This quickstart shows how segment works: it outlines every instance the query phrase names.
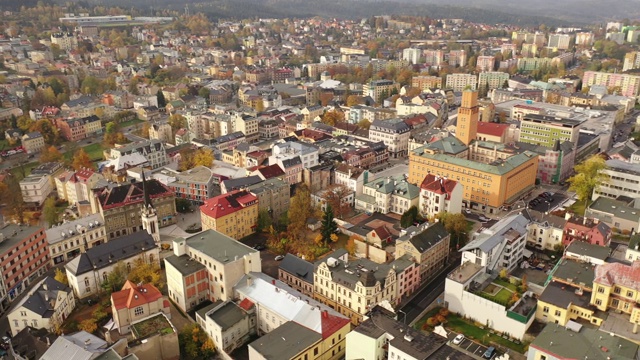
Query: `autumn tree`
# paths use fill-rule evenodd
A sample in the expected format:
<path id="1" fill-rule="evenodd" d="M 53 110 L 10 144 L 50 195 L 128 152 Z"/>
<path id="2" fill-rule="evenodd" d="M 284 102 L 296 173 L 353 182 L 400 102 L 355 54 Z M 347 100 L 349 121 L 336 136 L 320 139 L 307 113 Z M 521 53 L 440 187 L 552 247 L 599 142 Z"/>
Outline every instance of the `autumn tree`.
<path id="1" fill-rule="evenodd" d="M 328 205 L 330 205 L 332 209 L 334 209 L 335 216 L 339 219 L 343 219 L 344 216 L 348 214 L 351 209 L 351 205 L 349 202 L 345 201 L 352 192 L 348 187 L 342 184 L 335 184 L 329 186 L 324 193 L 325 199 Z"/>
<path id="2" fill-rule="evenodd" d="M 325 246 L 326 246 L 329 241 L 333 242 L 337 241 L 337 234 L 336 236 L 337 229 L 337 225 L 334 220 L 334 216 L 332 208 L 330 204 L 327 204 L 324 213 L 320 233 Z M 331 236 L 335 235 L 335 241 Z"/>
<path id="3" fill-rule="evenodd" d="M 593 191 L 597 189 L 600 185 L 608 181 L 609 177 L 602 171 L 607 168 L 604 158 L 597 154 L 590 157 L 583 162 L 574 167 L 575 175 L 568 179 L 570 185 L 569 190 L 574 191 L 580 200 L 585 202 L 585 208 L 587 205 L 592 196 Z"/>
<path id="4" fill-rule="evenodd" d="M 190 360 L 193 359 L 209 359 L 214 355 L 215 347 L 212 341 L 196 322 L 188 325 L 186 325 L 178 334 L 180 349 L 180 356 Z"/>
<path id="5" fill-rule="evenodd" d="M 43 137 L 45 144 L 49 145 L 53 145 L 58 143 L 60 139 L 59 133 L 57 128 L 53 125 L 49 119 L 41 119 L 32 124 L 29 130 L 32 131 L 36 131 L 40 132 Z"/>
<path id="6" fill-rule="evenodd" d="M 171 127 L 172 131 L 172 135 L 175 136 L 176 132 L 180 129 L 186 127 L 187 122 L 185 117 L 179 114 L 172 114 L 168 119 L 168 123 Z"/>
<path id="7" fill-rule="evenodd" d="M 17 180 L 15 176 L 8 176 L 4 182 L 0 183 L 0 203 L 5 204 L 2 208 L 2 212 L 5 217 L 16 221 L 19 223 L 25 223 L 25 217 L 26 205 L 23 199 L 18 180 Z"/>
<path id="8" fill-rule="evenodd" d="M 101 285 L 102 289 L 108 293 L 115 291 L 119 291 L 122 287 L 127 279 L 128 271 L 126 264 L 123 262 L 118 262 L 114 267 L 112 271 L 108 274 L 107 278 Z"/>
<path id="9" fill-rule="evenodd" d="M 148 123 L 150 122 L 144 122 L 139 130 L 136 131 L 137 135 L 147 139 L 151 138 L 150 137 L 150 131 L 151 125 Z"/>
<path id="10" fill-rule="evenodd" d="M 50 147 L 45 147 L 41 150 L 40 157 L 39 159 L 40 163 L 54 162 L 58 162 L 62 159 L 62 155 L 55 146 L 48 146 Z"/>
<path id="11" fill-rule="evenodd" d="M 344 112 L 337 110 L 332 110 L 324 113 L 322 117 L 322 122 L 327 125 L 334 126 L 345 121 L 345 116 Z"/>
<path id="12" fill-rule="evenodd" d="M 61 211 L 56 206 L 56 200 L 52 197 L 48 197 L 45 201 L 43 205 L 43 209 L 42 211 L 44 218 L 48 225 L 50 227 L 58 223 Z"/>
<path id="13" fill-rule="evenodd" d="M 95 319 L 93 318 L 87 318 L 80 322 L 77 329 L 91 333 L 95 332 L 98 328 L 98 326 Z"/>
<path id="14" fill-rule="evenodd" d="M 77 171 L 86 168 L 91 169 L 93 168 L 93 164 L 87 153 L 81 148 L 74 154 L 72 164 L 73 169 Z"/>
<path id="15" fill-rule="evenodd" d="M 66 275 L 66 272 L 59 268 L 56 268 L 55 271 L 54 279 L 59 282 L 63 284 L 68 285 L 68 279 Z"/>
<path id="16" fill-rule="evenodd" d="M 346 102 L 346 106 L 351 107 L 355 105 L 360 105 L 364 104 L 364 99 L 362 96 L 354 95 L 350 95 L 349 97 L 348 95 Z"/>
<path id="17" fill-rule="evenodd" d="M 436 216 L 445 228 L 452 236 L 455 241 L 451 241 L 450 244 L 451 247 L 460 247 L 464 245 L 468 239 L 468 224 L 466 219 L 464 215 L 460 213 L 441 212 Z"/>
<path id="18" fill-rule="evenodd" d="M 359 128 L 364 129 L 369 129 L 371 125 L 371 122 L 367 119 L 363 119 L 359 121 L 357 125 L 358 125 Z"/>
<path id="19" fill-rule="evenodd" d="M 311 202 L 311 195 L 308 188 L 304 183 L 296 189 L 295 195 L 290 199 L 290 206 L 288 210 L 288 215 L 289 223 L 287 229 L 289 233 L 294 239 L 298 239 L 302 238 L 307 228 L 307 221 L 311 218 L 315 217 L 316 211 Z"/>
<path id="20" fill-rule="evenodd" d="M 104 144 L 111 147 L 115 144 L 125 144 L 129 142 L 125 135 L 120 131 L 118 124 L 112 121 L 112 122 L 107 123 L 105 127 Z"/>
<path id="21" fill-rule="evenodd" d="M 165 283 L 161 274 L 161 270 L 159 264 L 155 261 L 151 261 L 147 262 L 141 257 L 135 260 L 134 264 L 128 274 L 127 279 L 135 283 L 146 283 L 151 284 L 160 290 L 164 288 Z"/>
<path id="22" fill-rule="evenodd" d="M 195 152 L 193 157 L 193 161 L 194 167 L 199 166 L 204 166 L 211 169 L 214 159 L 214 155 L 212 149 L 204 147 L 202 147 Z"/>
<path id="23" fill-rule="evenodd" d="M 324 107 L 325 106 L 326 106 L 333 100 L 334 96 L 332 92 L 324 92 L 319 95 L 319 97 L 320 105 Z"/>

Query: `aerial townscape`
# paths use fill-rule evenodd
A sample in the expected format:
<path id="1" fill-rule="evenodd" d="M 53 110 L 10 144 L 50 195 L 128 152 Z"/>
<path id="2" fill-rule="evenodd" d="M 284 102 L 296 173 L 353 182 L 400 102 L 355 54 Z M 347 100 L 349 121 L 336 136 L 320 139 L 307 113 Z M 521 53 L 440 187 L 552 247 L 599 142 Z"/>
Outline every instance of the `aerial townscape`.
<path id="1" fill-rule="evenodd" d="M 0 1 L 0 188 L 0 360 L 474 360 L 639 360 L 640 350 L 640 9 L 624 2 L 569 1 L 503 4 L 498 0 L 457 0 L 446 6 L 427 1 L 246 0 L 56 1 Z"/>

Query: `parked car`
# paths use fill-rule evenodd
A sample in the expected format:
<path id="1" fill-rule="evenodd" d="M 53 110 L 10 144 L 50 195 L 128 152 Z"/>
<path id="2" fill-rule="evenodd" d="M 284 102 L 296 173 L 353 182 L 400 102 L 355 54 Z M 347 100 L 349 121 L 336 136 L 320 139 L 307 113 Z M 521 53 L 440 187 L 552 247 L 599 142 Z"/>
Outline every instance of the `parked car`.
<path id="1" fill-rule="evenodd" d="M 495 354 L 495 347 L 492 346 L 488 348 L 487 349 L 483 355 L 483 358 L 487 359 L 491 359 Z"/>
<path id="2" fill-rule="evenodd" d="M 253 247 L 253 248 L 259 251 L 265 250 L 266 246 L 262 244 L 258 244 Z"/>
<path id="3" fill-rule="evenodd" d="M 479 220 L 483 222 L 487 222 L 492 220 L 491 219 L 483 216 L 479 216 Z"/>
<path id="4" fill-rule="evenodd" d="M 471 214 L 471 210 L 469 209 L 464 209 L 464 212 L 467 214 Z"/>
<path id="5" fill-rule="evenodd" d="M 279 255 L 275 257 L 275 261 L 280 261 L 284 259 L 284 255 Z"/>
<path id="6" fill-rule="evenodd" d="M 464 339 L 465 338 L 463 334 L 459 334 L 453 339 L 452 343 L 455 345 L 459 345 Z"/>

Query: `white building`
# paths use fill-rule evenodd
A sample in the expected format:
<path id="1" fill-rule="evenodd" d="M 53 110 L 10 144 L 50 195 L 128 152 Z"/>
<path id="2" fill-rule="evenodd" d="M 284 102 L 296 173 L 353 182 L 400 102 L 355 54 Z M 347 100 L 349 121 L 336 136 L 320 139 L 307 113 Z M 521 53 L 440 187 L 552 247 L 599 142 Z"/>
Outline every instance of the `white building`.
<path id="1" fill-rule="evenodd" d="M 288 141 L 283 143 L 278 143 L 273 146 L 272 154 L 269 158 L 269 165 L 277 164 L 280 161 L 292 159 L 298 156 L 302 162 L 303 168 L 309 168 L 318 165 L 318 159 L 319 153 L 318 148 L 312 145 L 299 142 Z"/>
<path id="2" fill-rule="evenodd" d="M 382 142 L 387 146 L 390 157 L 396 158 L 401 157 L 406 157 L 408 153 L 408 145 L 411 134 L 411 128 L 401 119 L 390 119 L 388 120 L 376 120 L 372 122 L 369 131 L 369 139 L 373 142 Z"/>
<path id="3" fill-rule="evenodd" d="M 549 36 L 548 43 L 548 47 L 553 49 L 562 50 L 566 50 L 569 48 L 571 37 L 569 34 L 550 34 Z"/>
<path id="4" fill-rule="evenodd" d="M 354 192 L 356 196 L 362 194 L 364 185 L 365 184 L 375 179 L 375 174 L 361 168 L 352 166 L 347 164 L 341 163 L 335 169 L 335 178 L 334 183 L 340 185 L 344 185 Z"/>
<path id="5" fill-rule="evenodd" d="M 57 192 L 59 198 L 66 200 L 71 204 L 77 204 L 83 201 L 89 201 L 91 198 L 91 190 L 96 184 L 100 180 L 105 178 L 99 173 L 95 172 L 90 169 L 83 169 L 78 171 L 67 171 L 55 178 L 54 180 Z"/>
<path id="6" fill-rule="evenodd" d="M 53 192 L 54 188 L 50 176 L 46 175 L 34 175 L 32 174 L 23 179 L 19 183 L 24 202 L 34 204 L 37 206 L 41 206 L 49 195 Z"/>
<path id="7" fill-rule="evenodd" d="M 81 253 L 86 252 L 86 250 L 108 241 L 108 237 L 106 235 L 105 224 L 100 213 L 84 217 L 54 226 L 46 231 L 48 245 L 52 266 L 66 262 L 74 258 Z"/>
<path id="8" fill-rule="evenodd" d="M 75 298 L 72 289 L 68 286 L 59 282 L 52 278 L 47 276 L 33 287 L 29 292 L 13 309 L 8 315 L 8 319 L 12 335 L 15 335 L 25 328 L 30 327 L 38 329 L 43 328 L 52 332 L 56 332 L 75 307 Z"/>
<path id="9" fill-rule="evenodd" d="M 422 216 L 430 219 L 442 212 L 446 212 L 455 214 L 460 213 L 462 209 L 463 191 L 463 186 L 456 181 L 429 174 L 425 178 L 420 186 L 419 204 L 418 208 Z"/>
<path id="10" fill-rule="evenodd" d="M 402 58 L 402 59 L 411 63 L 412 64 L 418 64 L 420 60 L 422 53 L 423 49 L 411 48 L 405 48 L 407 49 L 403 49 Z"/>
<path id="11" fill-rule="evenodd" d="M 413 206 L 419 207 L 420 188 L 406 181 L 405 174 L 394 177 L 381 178 L 371 181 L 364 185 L 362 194 L 356 197 L 356 209 L 368 212 L 379 212 L 385 214 L 390 212 L 398 214 L 402 214 Z"/>
<path id="12" fill-rule="evenodd" d="M 515 214 L 504 218 L 499 221 L 490 228 L 486 229 L 479 233 L 474 234 L 472 240 L 461 249 L 462 257 L 462 263 L 470 262 L 487 268 L 487 272 L 500 272 L 503 268 L 510 272 L 518 266 L 523 256 L 526 241 L 527 229 L 526 227 L 529 222 L 523 215 Z"/>
<path id="13" fill-rule="evenodd" d="M 640 196 L 640 164 L 634 164 L 625 162 L 621 160 L 606 160 L 607 169 L 601 171 L 610 178 L 599 186 L 593 191 L 592 200 L 596 200 L 599 196 L 603 196 L 614 199 L 622 195 L 633 199 Z"/>
<path id="14" fill-rule="evenodd" d="M 448 74 L 446 77 L 446 88 L 450 88 L 457 92 L 463 91 L 469 85 L 473 90 L 477 90 L 477 79 L 476 75 L 470 74 L 457 73 L 455 74 Z"/>
<path id="15" fill-rule="evenodd" d="M 551 214 L 547 214 L 533 210 L 529 209 L 523 211 L 523 215 L 530 220 L 529 224 L 527 226 L 527 237 L 526 241 L 528 246 L 534 247 L 540 249 L 553 250 L 556 245 L 562 244 L 564 228 L 567 221 L 565 218 Z"/>
<path id="16" fill-rule="evenodd" d="M 159 140 L 146 140 L 125 145 L 121 147 L 113 148 L 109 152 L 106 160 L 116 159 L 125 155 L 136 153 L 144 156 L 148 161 L 152 169 L 156 169 L 164 166 L 169 163 L 164 143 Z"/>

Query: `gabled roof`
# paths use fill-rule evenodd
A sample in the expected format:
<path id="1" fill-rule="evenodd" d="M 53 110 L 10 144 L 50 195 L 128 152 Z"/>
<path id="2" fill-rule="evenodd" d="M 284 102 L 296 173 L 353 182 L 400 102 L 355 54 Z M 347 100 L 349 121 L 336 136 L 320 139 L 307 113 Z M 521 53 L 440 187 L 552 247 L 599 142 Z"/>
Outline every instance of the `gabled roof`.
<path id="1" fill-rule="evenodd" d="M 408 239 L 413 245 L 420 253 L 424 253 L 437 244 L 441 241 L 447 238 L 449 234 L 446 230 L 441 222 L 437 222 L 421 232 L 412 236 L 410 234 Z M 399 241 L 403 241 L 402 237 Z"/>
<path id="2" fill-rule="evenodd" d="M 311 263 L 294 255 L 287 253 L 282 261 L 278 268 L 308 283 L 313 284 L 314 280 L 314 265 Z"/>
<path id="3" fill-rule="evenodd" d="M 47 276 L 32 289 L 28 296 L 23 299 L 14 309 L 13 311 L 17 311 L 23 307 L 39 315 L 44 318 L 50 318 L 54 313 L 57 299 L 60 292 L 64 293 L 63 297 L 66 299 L 67 295 L 72 291 L 70 287 L 57 281 L 51 277 Z"/>
<path id="4" fill-rule="evenodd" d="M 276 177 L 283 176 L 285 173 L 283 169 L 277 164 L 274 164 L 267 166 L 257 169 L 258 173 L 259 171 L 265 179 L 268 179 Z"/>
<path id="5" fill-rule="evenodd" d="M 108 209 L 126 205 L 142 203 L 144 202 L 143 182 L 134 182 L 134 183 L 124 184 L 103 190 L 98 196 L 98 201 L 103 209 Z M 146 182 L 147 190 L 151 199 L 173 196 L 174 194 L 169 188 L 154 178 Z"/>
<path id="6" fill-rule="evenodd" d="M 450 179 L 442 178 L 433 174 L 428 174 L 423 181 L 420 186 L 421 190 L 425 190 L 439 194 L 446 194 L 450 195 L 455 188 L 458 183 L 454 180 Z"/>
<path id="7" fill-rule="evenodd" d="M 130 309 L 146 304 L 157 301 L 158 299 L 162 298 L 162 294 L 156 287 L 151 284 L 143 284 L 138 286 L 127 279 L 121 291 L 115 292 L 111 294 L 111 302 L 117 310 L 125 308 Z"/>
<path id="8" fill-rule="evenodd" d="M 607 263 L 597 266 L 595 270 L 595 276 L 594 283 L 610 286 L 617 285 L 640 291 L 640 261 L 636 261 L 629 265 L 618 263 Z"/>
<path id="9" fill-rule="evenodd" d="M 230 214 L 241 210 L 250 205 L 257 204 L 258 199 L 256 196 L 245 190 L 240 191 L 235 189 L 234 191 L 205 200 L 205 203 L 200 208 L 202 214 L 217 219 Z"/>
<path id="10" fill-rule="evenodd" d="M 505 132 L 509 129 L 510 125 L 508 124 L 496 123 L 482 122 L 478 122 L 477 131 L 478 134 L 483 134 L 493 136 L 503 136 Z"/>

